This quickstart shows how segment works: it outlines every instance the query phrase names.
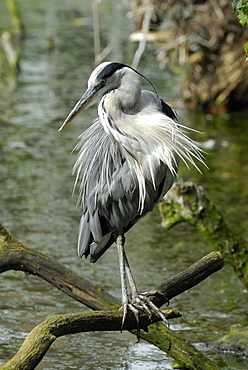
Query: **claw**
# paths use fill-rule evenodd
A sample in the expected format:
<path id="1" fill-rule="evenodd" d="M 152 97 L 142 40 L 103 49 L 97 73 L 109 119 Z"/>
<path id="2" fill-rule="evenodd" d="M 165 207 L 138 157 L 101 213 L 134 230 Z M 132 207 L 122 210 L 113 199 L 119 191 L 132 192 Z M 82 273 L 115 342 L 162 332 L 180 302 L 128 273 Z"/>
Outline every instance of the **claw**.
<path id="1" fill-rule="evenodd" d="M 147 298 L 149 300 L 149 304 L 152 309 L 153 307 L 153 309 L 161 318 L 167 325 L 169 325 L 168 321 L 164 315 L 156 305 Z"/>
<path id="2" fill-rule="evenodd" d="M 123 307 L 123 314 L 121 328 L 121 332 L 122 332 L 126 318 L 127 314 L 127 308 L 128 310 L 127 305 L 128 304 L 124 304 Z"/>
<path id="3" fill-rule="evenodd" d="M 162 312 L 160 310 L 149 298 L 149 296 L 160 295 L 160 294 L 164 296 L 163 294 L 156 291 L 152 291 L 150 292 L 139 293 L 135 299 L 134 304 L 137 303 L 149 314 L 149 315 L 151 319 L 152 315 L 150 308 L 149 310 L 149 307 L 155 311 L 168 326 L 169 324 L 166 318 Z M 168 302 L 169 302 L 167 298 L 166 300 Z"/>
<path id="4" fill-rule="evenodd" d="M 166 318 L 162 312 L 161 313 L 160 309 L 147 297 L 157 295 L 157 292 L 147 292 L 143 293 L 139 293 L 134 299 L 132 303 L 128 301 L 128 302 L 123 303 L 123 305 L 119 308 L 124 310 L 123 315 L 121 327 L 121 331 L 122 333 L 127 316 L 127 311 L 129 310 L 134 314 L 137 324 L 137 339 L 139 343 L 140 337 L 139 313 L 140 310 L 145 310 L 151 319 L 152 317 L 152 312 L 150 308 L 154 310 L 160 317 L 167 326 L 169 326 L 169 324 Z"/>
<path id="5" fill-rule="evenodd" d="M 169 306 L 170 302 L 168 298 L 165 295 L 165 294 L 158 291 L 157 291 L 153 290 L 155 291 L 150 291 L 144 292 L 141 294 L 147 297 L 158 296 L 163 297 L 163 298 L 165 302 L 163 303 L 167 303 L 167 306 Z"/>
<path id="6" fill-rule="evenodd" d="M 137 326 L 137 339 L 139 343 L 140 338 L 140 334 L 139 317 L 139 313 L 138 308 L 142 309 L 142 307 L 138 307 L 138 305 L 135 305 L 135 307 L 132 303 L 128 302 L 129 303 L 124 303 L 123 305 L 119 310 L 123 309 L 124 312 L 123 313 L 121 328 L 121 332 L 123 331 L 124 325 L 127 317 L 127 313 L 128 309 L 133 313 L 136 320 Z"/>
<path id="7" fill-rule="evenodd" d="M 141 295 L 137 295 L 139 296 L 134 300 L 133 304 L 134 302 L 140 310 L 144 310 L 146 311 L 150 318 L 150 319 L 152 318 L 152 314 L 146 303 L 143 302 L 144 300 L 142 296 Z"/>

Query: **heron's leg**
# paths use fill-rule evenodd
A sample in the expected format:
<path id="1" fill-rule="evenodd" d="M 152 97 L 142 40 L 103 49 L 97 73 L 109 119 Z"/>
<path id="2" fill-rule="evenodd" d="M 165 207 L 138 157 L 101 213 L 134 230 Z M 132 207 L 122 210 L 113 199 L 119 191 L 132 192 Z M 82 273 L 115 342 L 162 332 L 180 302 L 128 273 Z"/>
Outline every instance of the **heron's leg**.
<path id="1" fill-rule="evenodd" d="M 124 235 L 119 235 L 116 239 L 119 261 L 120 268 L 120 272 L 122 291 L 122 300 L 123 310 L 124 310 L 121 328 L 122 331 L 125 322 L 128 308 L 133 312 L 137 322 L 137 326 L 139 323 L 138 310 L 131 304 L 129 300 L 128 293 L 126 275 L 126 258 L 124 248 L 124 244 L 125 240 Z M 139 331 L 139 328 L 136 329 Z"/>
<path id="2" fill-rule="evenodd" d="M 120 275 L 121 279 L 122 297 L 122 302 L 124 310 L 124 313 L 123 318 L 126 314 L 125 309 L 127 304 L 129 301 L 128 297 L 128 293 L 126 277 L 125 263 L 124 254 L 125 254 L 124 249 L 124 243 L 125 239 L 123 235 L 119 235 L 116 240 L 118 255 L 119 259 Z"/>
<path id="3" fill-rule="evenodd" d="M 162 320 L 167 323 L 167 321 L 165 317 L 160 310 L 160 309 L 148 298 L 152 296 L 161 295 L 160 294 L 164 296 L 163 294 L 156 291 L 152 291 L 141 293 L 139 293 L 137 286 L 134 280 L 132 272 L 126 255 L 125 250 L 123 250 L 123 254 L 125 263 L 126 273 L 128 278 L 132 293 L 132 302 L 136 304 L 136 305 L 139 309 L 143 309 L 148 313 L 151 318 L 152 314 L 149 308 L 149 307 L 153 309 L 154 311 L 158 313 Z M 165 296 L 164 298 L 167 302 L 168 304 L 168 301 Z"/>
<path id="4" fill-rule="evenodd" d="M 134 280 L 132 272 L 126 255 L 125 250 L 124 251 L 124 260 L 126 272 L 129 282 L 131 289 L 132 295 L 132 299 L 135 299 L 138 294 L 139 294 L 137 286 Z"/>
<path id="5" fill-rule="evenodd" d="M 143 299 L 140 299 L 140 295 L 141 296 L 139 292 L 132 273 L 126 254 L 124 249 L 125 266 L 127 275 L 131 289 L 132 295 L 132 302 L 136 304 L 135 306 L 136 306 L 140 309 L 144 309 L 148 314 L 151 318 L 152 316 L 152 314 L 148 307 L 148 306 L 144 301 Z"/>

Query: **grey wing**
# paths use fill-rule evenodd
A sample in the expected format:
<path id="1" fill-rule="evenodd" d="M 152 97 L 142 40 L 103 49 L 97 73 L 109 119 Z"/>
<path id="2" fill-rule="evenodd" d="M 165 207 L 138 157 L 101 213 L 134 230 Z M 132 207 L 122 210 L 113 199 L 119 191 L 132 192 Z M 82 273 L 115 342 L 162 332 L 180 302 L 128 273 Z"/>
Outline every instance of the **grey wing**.
<path id="1" fill-rule="evenodd" d="M 146 181 L 146 194 L 145 205 L 141 214 L 139 208 L 139 194 L 137 177 L 120 150 L 118 144 L 113 142 L 107 134 L 98 120 L 81 136 L 81 140 L 78 146 L 79 152 L 78 159 L 75 166 L 78 173 L 78 180 L 80 184 L 80 199 L 82 204 L 83 214 L 80 221 L 78 243 L 78 253 L 80 257 L 90 255 L 91 262 L 95 262 L 113 243 L 117 234 L 124 233 L 132 227 L 137 221 L 140 218 L 153 209 L 154 205 L 159 199 L 165 188 L 168 190 L 173 181 L 164 164 L 162 164 L 158 170 L 156 181 L 156 190 L 150 181 Z"/>
<path id="2" fill-rule="evenodd" d="M 124 232 L 125 228 L 136 215 L 136 207 L 131 207 L 133 201 L 136 197 L 137 193 L 134 174 L 130 170 L 125 159 L 121 153 L 117 143 L 114 143 L 106 133 L 98 120 L 81 135 L 80 141 L 77 147 L 79 154 L 74 169 L 77 173 L 77 181 L 79 184 L 79 202 L 82 206 L 83 214 L 81 218 L 79 229 L 78 248 L 79 257 L 91 255 L 91 262 L 95 262 L 114 241 L 113 232 Z"/>
<path id="3" fill-rule="evenodd" d="M 81 218 L 80 225 L 78 245 L 78 252 L 80 256 L 85 255 L 86 258 L 90 253 L 91 262 L 95 262 L 115 241 L 115 234 L 124 233 L 134 223 L 137 216 L 138 202 L 137 188 L 135 189 L 134 180 L 129 170 L 126 161 L 122 166 L 114 171 L 112 175 L 112 180 L 110 184 L 97 184 L 92 190 L 89 195 L 84 213 Z"/>

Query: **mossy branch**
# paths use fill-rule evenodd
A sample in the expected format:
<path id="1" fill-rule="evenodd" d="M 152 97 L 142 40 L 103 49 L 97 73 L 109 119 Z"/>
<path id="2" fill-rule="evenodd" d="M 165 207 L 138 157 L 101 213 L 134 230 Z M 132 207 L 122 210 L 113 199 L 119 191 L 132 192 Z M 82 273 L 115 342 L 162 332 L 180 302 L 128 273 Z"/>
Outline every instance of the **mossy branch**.
<path id="1" fill-rule="evenodd" d="M 221 252 L 225 260 L 229 262 L 245 286 L 248 287 L 248 251 L 247 244 L 233 233 L 231 231 L 226 224 L 221 214 L 210 200 L 206 196 L 202 188 L 191 182 L 184 183 L 176 183 L 159 206 L 162 219 L 162 225 L 167 229 L 180 222 L 186 222 L 195 227 L 209 243 L 213 249 Z"/>
<path id="2" fill-rule="evenodd" d="M 54 316 L 44 321 L 35 327 L 26 338 L 16 355 L 4 365 L 0 368 L 3 370 L 18 369 L 30 370 L 35 368 L 40 362 L 50 347 L 57 338 L 65 335 L 93 331 L 116 331 L 120 330 L 123 313 L 122 311 L 97 311 L 93 312 L 85 312 L 73 314 L 62 314 Z M 154 314 L 152 320 L 147 315 L 142 313 L 140 316 L 140 323 L 146 327 L 152 323 L 153 323 L 162 319 L 158 315 Z M 136 328 L 137 324 L 134 317 L 129 311 L 124 330 L 133 330 Z M 168 318 L 174 318 L 181 315 L 175 310 L 164 310 L 163 313 Z"/>

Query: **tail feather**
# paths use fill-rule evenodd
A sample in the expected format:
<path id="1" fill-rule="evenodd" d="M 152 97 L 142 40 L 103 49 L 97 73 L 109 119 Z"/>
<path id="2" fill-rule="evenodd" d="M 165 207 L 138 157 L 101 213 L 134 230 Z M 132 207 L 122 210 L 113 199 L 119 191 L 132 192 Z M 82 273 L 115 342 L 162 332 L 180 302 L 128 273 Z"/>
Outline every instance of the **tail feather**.
<path id="1" fill-rule="evenodd" d="M 114 242 L 114 240 L 112 232 L 110 232 L 102 237 L 102 240 L 98 243 L 94 242 L 90 244 L 90 262 L 93 263 L 97 261 L 105 252 Z"/>
<path id="2" fill-rule="evenodd" d="M 84 255 L 85 255 L 86 259 L 90 252 L 89 244 L 90 242 L 91 234 L 89 226 L 89 222 L 88 215 L 87 213 L 83 215 L 82 216 L 80 222 L 79 228 L 78 243 L 78 255 L 80 258 Z"/>
<path id="3" fill-rule="evenodd" d="M 111 228 L 103 217 L 100 221 L 97 210 L 91 218 L 88 211 L 81 217 L 79 228 L 78 243 L 78 255 L 81 259 L 84 255 L 86 259 L 90 254 L 90 259 L 91 263 L 96 262 L 107 249 L 114 243 L 114 239 Z"/>

